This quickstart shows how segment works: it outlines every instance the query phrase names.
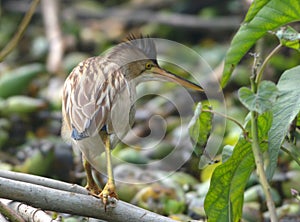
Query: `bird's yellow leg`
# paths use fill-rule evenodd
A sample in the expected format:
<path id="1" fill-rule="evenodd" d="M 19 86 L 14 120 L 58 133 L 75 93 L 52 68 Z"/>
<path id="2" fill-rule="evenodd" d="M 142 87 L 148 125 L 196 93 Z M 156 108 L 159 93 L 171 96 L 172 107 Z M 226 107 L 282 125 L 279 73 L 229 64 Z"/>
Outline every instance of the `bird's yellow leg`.
<path id="1" fill-rule="evenodd" d="M 107 182 L 105 186 L 99 196 L 101 197 L 106 210 L 106 207 L 108 203 L 108 197 L 113 197 L 117 199 L 118 199 L 118 195 L 117 195 L 114 181 L 113 172 L 111 161 L 110 141 L 110 140 L 108 135 L 106 135 L 102 137 L 104 139 L 105 143 L 106 160 L 108 181 Z"/>
<path id="2" fill-rule="evenodd" d="M 86 173 L 87 183 L 87 185 L 85 187 L 91 194 L 96 196 L 100 194 L 102 190 L 99 187 L 96 183 L 93 177 L 92 172 L 92 167 L 88 161 L 86 160 L 84 156 L 83 157 L 83 166 Z"/>

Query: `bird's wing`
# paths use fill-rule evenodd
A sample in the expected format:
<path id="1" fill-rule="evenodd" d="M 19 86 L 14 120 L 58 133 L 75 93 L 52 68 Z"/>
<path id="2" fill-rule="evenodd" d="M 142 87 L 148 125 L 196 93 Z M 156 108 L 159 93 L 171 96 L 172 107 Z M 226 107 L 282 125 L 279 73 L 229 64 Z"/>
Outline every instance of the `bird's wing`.
<path id="1" fill-rule="evenodd" d="M 126 84 L 125 77 L 116 69 L 114 73 L 104 74 L 105 69 L 114 68 L 112 67 L 106 67 L 105 64 L 101 65 L 100 57 L 93 57 L 82 62 L 76 67 L 75 67 L 66 81 L 64 88 L 64 92 L 63 96 L 64 100 L 63 107 L 63 112 L 66 118 L 66 121 L 71 129 L 71 135 L 73 139 L 78 140 L 98 134 L 99 130 L 106 125 L 109 113 L 113 105 L 115 99 L 119 92 L 123 89 Z"/>
<path id="2" fill-rule="evenodd" d="M 63 93 L 63 104 L 62 111 L 64 118 L 62 133 L 63 137 L 71 141 L 74 147 L 78 148 L 85 156 L 89 163 L 91 163 L 95 169 L 101 172 L 103 168 L 99 159 L 104 151 L 104 144 L 98 132 L 105 126 L 111 132 L 115 121 L 111 121 L 111 115 L 115 116 L 119 112 L 111 112 L 112 109 L 116 111 L 115 106 L 121 113 L 121 118 L 117 120 L 122 121 L 125 117 L 125 108 L 119 104 L 126 102 L 126 97 L 130 97 L 130 92 L 126 89 L 127 83 L 125 78 L 116 67 L 110 67 L 111 65 L 101 63 L 101 57 L 93 57 L 82 62 L 76 67 L 72 71 L 65 83 Z M 106 70 L 112 72 L 106 75 Z"/>

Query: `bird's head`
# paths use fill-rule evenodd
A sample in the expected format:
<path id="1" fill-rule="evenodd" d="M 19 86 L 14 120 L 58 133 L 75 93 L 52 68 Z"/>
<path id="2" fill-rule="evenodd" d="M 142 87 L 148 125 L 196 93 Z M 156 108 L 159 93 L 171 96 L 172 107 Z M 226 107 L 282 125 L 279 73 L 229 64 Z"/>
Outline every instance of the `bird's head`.
<path id="1" fill-rule="evenodd" d="M 126 42 L 122 43 L 117 46 L 107 55 L 107 59 L 111 62 L 116 63 L 122 70 L 122 72 L 128 80 L 136 79 L 140 82 L 150 80 L 165 80 L 175 82 L 185 87 L 195 90 L 200 91 L 204 91 L 200 86 L 172 73 L 167 71 L 159 66 L 157 60 L 157 56 L 156 47 L 153 39 L 147 37 L 143 37 L 137 38 L 134 36 L 130 36 Z"/>

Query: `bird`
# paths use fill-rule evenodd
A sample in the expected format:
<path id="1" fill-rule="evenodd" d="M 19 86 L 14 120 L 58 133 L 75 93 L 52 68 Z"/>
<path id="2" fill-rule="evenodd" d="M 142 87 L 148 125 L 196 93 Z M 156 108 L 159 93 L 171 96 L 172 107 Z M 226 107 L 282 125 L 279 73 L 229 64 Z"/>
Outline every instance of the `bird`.
<path id="1" fill-rule="evenodd" d="M 111 161 L 111 151 L 114 147 L 126 134 L 134 122 L 135 108 L 134 104 L 136 96 L 136 86 L 140 83 L 149 80 L 156 80 L 171 81 L 191 89 L 198 91 L 203 91 L 203 88 L 196 84 L 170 72 L 169 72 L 159 66 L 157 58 L 157 52 L 155 41 L 148 36 L 138 36 L 130 35 L 127 39 L 103 55 L 89 58 L 79 63 L 71 72 L 65 81 L 63 88 L 62 99 L 62 125 L 61 134 L 64 139 L 72 143 L 73 148 L 81 150 L 83 167 L 86 173 L 86 178 L 87 184 L 85 188 L 93 195 L 102 199 L 106 212 L 106 208 L 112 198 L 118 199 L 113 173 Z M 100 188 L 93 178 L 92 171 L 95 170 L 101 173 L 103 170 L 103 161 L 100 157 L 105 151 L 106 161 L 107 181 L 103 189 Z"/>

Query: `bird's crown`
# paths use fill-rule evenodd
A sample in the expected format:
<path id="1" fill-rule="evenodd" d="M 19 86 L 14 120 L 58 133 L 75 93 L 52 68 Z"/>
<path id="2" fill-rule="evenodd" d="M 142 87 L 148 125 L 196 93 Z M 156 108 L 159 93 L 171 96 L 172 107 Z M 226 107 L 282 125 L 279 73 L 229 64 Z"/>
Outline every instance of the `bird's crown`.
<path id="1" fill-rule="evenodd" d="M 125 43 L 129 44 L 137 48 L 143 52 L 148 58 L 152 60 L 156 60 L 157 54 L 156 47 L 153 39 L 148 36 L 145 37 L 142 35 L 137 36 L 133 34 L 129 34 Z"/>

